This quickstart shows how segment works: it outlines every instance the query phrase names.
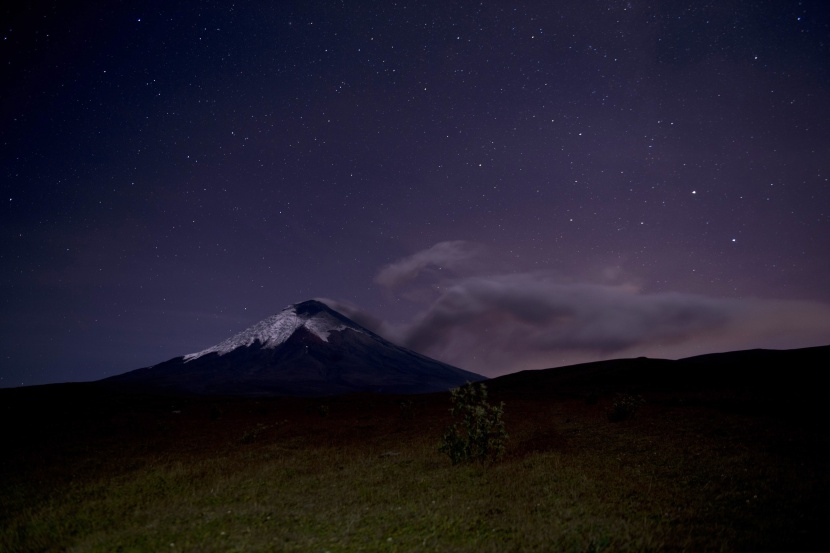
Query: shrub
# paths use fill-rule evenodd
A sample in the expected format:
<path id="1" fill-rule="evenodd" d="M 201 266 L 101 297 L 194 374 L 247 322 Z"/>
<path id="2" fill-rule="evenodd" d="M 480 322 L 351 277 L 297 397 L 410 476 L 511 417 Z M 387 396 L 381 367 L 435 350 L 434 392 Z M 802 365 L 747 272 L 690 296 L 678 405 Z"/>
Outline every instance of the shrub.
<path id="1" fill-rule="evenodd" d="M 400 409 L 400 419 L 408 421 L 414 419 L 415 415 L 413 403 L 410 399 L 406 401 L 401 401 L 399 405 Z"/>
<path id="2" fill-rule="evenodd" d="M 450 411 L 455 421 L 446 429 L 438 450 L 447 455 L 454 465 L 464 462 L 478 461 L 482 462 L 489 461 L 493 462 L 503 455 L 508 437 L 503 420 L 504 402 L 497 405 L 490 405 L 487 400 L 487 391 L 485 385 L 480 383 L 469 383 L 464 386 L 451 390 L 452 407 Z"/>
<path id="3" fill-rule="evenodd" d="M 255 427 L 251 429 L 246 431 L 242 436 L 240 440 L 241 443 L 251 443 L 258 440 L 260 436 L 268 430 L 269 426 L 259 423 Z"/>
<path id="4" fill-rule="evenodd" d="M 330 413 L 330 405 L 323 403 L 313 404 L 307 405 L 305 410 L 306 414 L 316 414 L 322 417 L 327 417 Z"/>
<path id="5" fill-rule="evenodd" d="M 625 393 L 620 393 L 616 395 L 611 408 L 607 413 L 608 421 L 615 422 L 626 420 L 633 419 L 640 405 L 644 404 L 644 399 L 640 396 L 635 396 Z"/>

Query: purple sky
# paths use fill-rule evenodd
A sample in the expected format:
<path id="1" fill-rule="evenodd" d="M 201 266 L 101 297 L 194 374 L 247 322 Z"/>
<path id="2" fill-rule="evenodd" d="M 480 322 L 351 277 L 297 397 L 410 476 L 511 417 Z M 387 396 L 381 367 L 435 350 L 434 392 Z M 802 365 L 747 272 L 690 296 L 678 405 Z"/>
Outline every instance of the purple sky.
<path id="1" fill-rule="evenodd" d="M 751 347 L 787 348 L 830 344 L 830 7 L 820 0 L 685 2 L 240 2 L 87 2 L 80 6 L 35 0 L 3 9 L 0 113 L 2 210 L 0 223 L 0 387 L 97 379 L 204 349 L 297 301 L 320 297 L 398 343 L 487 376 L 599 359 L 646 355 L 669 358 Z"/>

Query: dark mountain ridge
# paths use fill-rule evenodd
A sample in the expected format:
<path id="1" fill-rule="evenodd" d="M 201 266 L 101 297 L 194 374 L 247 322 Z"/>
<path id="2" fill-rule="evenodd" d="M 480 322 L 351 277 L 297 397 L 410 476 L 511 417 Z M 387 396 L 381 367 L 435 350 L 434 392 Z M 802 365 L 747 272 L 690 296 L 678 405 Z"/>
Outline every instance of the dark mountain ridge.
<path id="1" fill-rule="evenodd" d="M 758 349 L 708 354 L 676 360 L 644 358 L 615 359 L 540 370 L 527 370 L 498 377 L 488 381 L 488 387 L 498 392 L 567 397 L 591 397 L 606 396 L 618 393 L 659 393 L 665 396 L 718 398 L 723 397 L 758 399 L 765 401 L 785 401 L 788 405 L 813 403 L 825 395 L 824 388 L 818 384 L 823 382 L 830 367 L 830 345 L 787 350 Z"/>

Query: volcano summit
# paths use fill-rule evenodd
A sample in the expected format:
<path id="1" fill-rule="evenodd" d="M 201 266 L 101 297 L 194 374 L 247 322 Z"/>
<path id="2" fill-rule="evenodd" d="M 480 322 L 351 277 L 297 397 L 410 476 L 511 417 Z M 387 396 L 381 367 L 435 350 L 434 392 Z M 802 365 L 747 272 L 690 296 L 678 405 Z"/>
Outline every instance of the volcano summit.
<path id="1" fill-rule="evenodd" d="M 293 305 L 210 348 L 106 379 L 102 382 L 185 393 L 219 395 L 332 395 L 354 392 L 406 393 L 424 393 L 442 391 L 485 378 L 480 375 L 445 364 L 393 344 L 318 301 L 312 300 Z"/>

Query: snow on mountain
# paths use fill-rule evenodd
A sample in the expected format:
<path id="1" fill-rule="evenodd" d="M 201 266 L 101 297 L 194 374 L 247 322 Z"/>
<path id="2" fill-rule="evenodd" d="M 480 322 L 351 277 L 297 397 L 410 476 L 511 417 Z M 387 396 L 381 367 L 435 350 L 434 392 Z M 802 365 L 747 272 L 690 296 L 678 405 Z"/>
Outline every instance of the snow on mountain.
<path id="1" fill-rule="evenodd" d="M 251 346 L 258 342 L 263 348 L 270 349 L 275 348 L 286 341 L 298 328 L 303 327 L 327 343 L 330 332 L 343 330 L 348 327 L 344 322 L 335 317 L 323 304 L 315 305 L 320 302 L 309 301 L 299 304 L 288 306 L 279 313 L 263 320 L 216 345 L 199 352 L 184 355 L 184 362 L 186 363 L 215 352 L 221 356 L 238 348 Z M 353 331 L 363 332 L 360 328 L 352 327 Z"/>

